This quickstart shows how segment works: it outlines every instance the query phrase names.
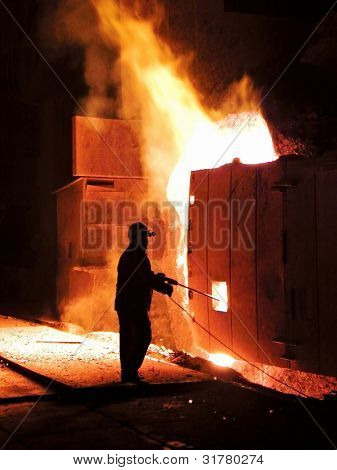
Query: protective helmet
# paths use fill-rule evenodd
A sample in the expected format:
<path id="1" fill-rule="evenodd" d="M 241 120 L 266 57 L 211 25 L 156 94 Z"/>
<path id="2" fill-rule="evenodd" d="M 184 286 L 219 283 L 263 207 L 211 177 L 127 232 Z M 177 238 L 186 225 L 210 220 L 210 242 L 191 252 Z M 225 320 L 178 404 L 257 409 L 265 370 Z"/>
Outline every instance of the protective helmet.
<path id="1" fill-rule="evenodd" d="M 129 240 L 132 242 L 139 240 L 144 237 L 151 237 L 156 235 L 154 231 L 149 230 L 147 226 L 143 223 L 141 222 L 138 222 L 131 224 L 128 231 Z"/>

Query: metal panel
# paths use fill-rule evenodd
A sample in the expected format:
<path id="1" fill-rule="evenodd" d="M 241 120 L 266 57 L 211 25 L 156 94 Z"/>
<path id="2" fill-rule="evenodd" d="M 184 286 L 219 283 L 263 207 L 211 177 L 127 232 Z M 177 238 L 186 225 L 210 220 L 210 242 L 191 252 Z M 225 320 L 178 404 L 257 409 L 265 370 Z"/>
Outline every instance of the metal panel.
<path id="1" fill-rule="evenodd" d="M 319 321 L 320 349 L 320 372 L 324 374 L 337 376 L 337 317 L 336 313 L 337 297 L 337 221 L 336 215 L 337 211 L 336 192 L 337 170 L 326 171 L 322 170 L 317 172 L 317 213 L 318 257 L 319 303 L 319 310 L 320 314 Z"/>
<path id="2" fill-rule="evenodd" d="M 256 191 L 256 166 L 243 165 L 238 162 L 232 162 L 232 177 L 231 226 L 231 286 L 230 293 L 232 318 L 233 350 L 251 361 L 258 361 L 256 298 L 256 270 L 255 259 L 256 253 L 255 249 L 256 219 L 255 209 Z"/>
<path id="3" fill-rule="evenodd" d="M 84 179 L 79 179 L 61 190 L 57 194 L 57 243 L 58 249 L 57 253 L 58 261 L 57 294 L 57 303 L 59 311 L 63 311 L 64 307 L 69 301 L 69 285 L 68 278 L 71 267 L 79 262 L 81 256 L 81 252 L 80 248 L 81 244 L 81 213 L 80 208 L 84 193 L 85 183 Z"/>
<path id="4" fill-rule="evenodd" d="M 127 231 L 130 224 L 142 219 L 140 211 L 140 204 L 145 193 L 146 189 L 146 182 L 141 179 L 134 179 L 125 178 L 121 179 L 110 179 L 109 182 L 87 180 L 83 203 L 81 210 L 83 219 L 82 222 L 83 231 L 82 246 L 82 263 L 96 265 L 105 264 L 109 257 L 109 252 L 120 253 L 126 248 L 128 241 Z"/>
<path id="5" fill-rule="evenodd" d="M 57 222 L 58 244 L 58 254 L 59 262 L 72 265 L 77 262 L 81 255 L 80 247 L 81 235 L 81 213 L 80 209 L 84 194 L 85 186 L 85 181 L 80 179 L 57 193 Z"/>
<path id="6" fill-rule="evenodd" d="M 278 338 L 283 338 L 285 325 L 284 280 L 283 245 L 283 192 L 281 188 L 277 188 L 283 177 L 283 162 L 279 160 L 275 162 L 259 165 L 257 176 L 257 205 L 256 209 L 257 223 L 257 293 L 258 321 L 259 361 L 263 363 L 284 366 L 284 362 L 280 357 L 284 351 L 284 345 L 272 341 Z"/>
<path id="7" fill-rule="evenodd" d="M 204 292 L 208 292 L 208 279 L 207 232 L 207 208 L 209 180 L 208 170 L 193 172 L 191 176 L 190 189 L 190 195 L 195 197 L 194 203 L 189 209 L 188 254 L 189 285 Z M 208 331 L 209 327 L 208 302 L 206 298 L 198 294 L 194 294 L 190 301 L 189 306 L 190 312 L 194 314 L 194 318 Z M 199 327 L 194 324 L 193 334 L 196 346 L 204 350 L 209 351 L 209 335 Z"/>
<path id="8" fill-rule="evenodd" d="M 58 249 L 58 273 L 57 286 L 58 308 L 60 312 L 64 311 L 65 306 L 74 300 L 76 296 L 76 283 L 81 287 L 84 274 L 78 272 L 78 267 L 102 267 L 101 281 L 107 280 L 112 287 L 112 297 L 115 284 L 115 271 L 111 272 L 111 263 L 117 264 L 117 258 L 126 247 L 128 243 L 128 226 L 141 218 L 140 203 L 146 190 L 147 182 L 142 179 L 133 179 L 125 178 L 105 180 L 80 178 L 57 192 Z M 76 268 L 75 274 L 71 271 Z M 83 288 L 82 293 L 87 289 Z"/>
<path id="9" fill-rule="evenodd" d="M 287 159 L 285 180 L 295 187 L 286 190 L 285 226 L 286 240 L 286 313 L 287 325 L 286 334 L 288 341 L 299 346 L 289 346 L 288 351 L 289 358 L 295 361 L 289 364 L 293 368 L 313 372 L 318 372 L 318 329 L 317 306 L 317 272 L 316 251 L 315 176 L 313 167 L 304 165 L 302 160 L 296 159 Z"/>
<path id="10" fill-rule="evenodd" d="M 301 371 L 337 375 L 337 345 L 336 336 L 337 326 L 335 313 L 337 274 L 337 251 L 336 247 L 337 225 L 335 214 L 337 170 L 332 167 L 328 170 L 302 159 L 289 157 L 272 163 L 250 166 L 242 165 L 238 162 L 214 170 L 194 172 L 191 178 L 191 195 L 195 195 L 195 203 L 190 209 L 190 223 L 189 242 L 191 250 L 188 260 L 190 285 L 204 291 L 211 292 L 212 281 L 229 281 L 229 315 L 214 312 L 210 302 L 197 295 L 191 300 L 190 308 L 202 325 L 226 344 L 232 342 L 232 349 L 248 360 L 286 367 Z M 215 197 L 230 203 L 231 250 L 224 243 L 218 252 L 213 245 L 214 232 L 228 229 L 228 221 L 212 213 L 212 202 Z M 196 327 L 196 343 L 209 352 L 230 352 L 203 333 Z M 207 203 L 207 223 L 205 223 L 205 206 L 202 202 Z M 231 318 L 232 336 L 228 333 Z M 204 234 L 207 226 L 207 240 Z"/>
<path id="11" fill-rule="evenodd" d="M 117 120 L 98 118 L 75 116 L 73 119 L 73 175 L 78 176 L 101 177 L 141 177 L 143 173 L 141 165 L 141 135 L 140 122 L 135 120 Z"/>
<path id="12" fill-rule="evenodd" d="M 229 289 L 230 281 L 230 205 L 231 173 L 231 165 L 225 165 L 217 169 L 210 170 L 209 175 L 208 221 L 208 271 L 209 275 L 208 292 L 212 293 L 212 281 L 221 281 L 227 283 L 227 289 Z M 230 309 L 225 313 L 214 310 L 212 306 L 212 301 L 209 301 L 209 306 L 210 330 L 215 337 L 232 349 L 231 315 Z M 226 349 L 220 342 L 211 337 L 210 340 L 211 347 L 210 352 L 215 353 L 223 352 L 231 355 L 231 351 Z"/>
<path id="13" fill-rule="evenodd" d="M 81 210 L 83 219 L 82 222 L 83 231 L 82 236 L 82 263 L 96 265 L 105 264 L 112 249 L 115 252 L 120 252 L 123 246 L 122 241 L 117 239 L 118 209 L 118 205 L 125 200 L 125 192 L 119 191 L 99 185 L 100 186 L 93 186 L 87 183 L 86 187 L 85 196 Z M 124 244 L 127 243 L 127 236 L 125 236 Z"/>

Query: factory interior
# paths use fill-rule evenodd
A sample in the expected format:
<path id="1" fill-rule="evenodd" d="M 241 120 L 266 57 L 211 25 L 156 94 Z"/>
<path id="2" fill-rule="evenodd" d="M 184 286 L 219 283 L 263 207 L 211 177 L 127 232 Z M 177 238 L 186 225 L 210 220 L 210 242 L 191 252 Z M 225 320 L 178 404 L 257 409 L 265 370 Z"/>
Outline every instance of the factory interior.
<path id="1" fill-rule="evenodd" d="M 336 449 L 337 377 L 337 114 L 336 2 L 243 0 L 0 0 L 1 183 L 0 188 L 0 449 L 142 449 L 169 450 L 216 449 Z M 154 291 L 149 316 L 153 333 L 140 372 L 145 384 L 128 388 L 121 380 L 119 320 L 115 305 L 118 261 L 129 245 L 130 226 L 140 221 L 150 229 L 147 253 L 153 271 L 174 288 L 171 296 Z"/>

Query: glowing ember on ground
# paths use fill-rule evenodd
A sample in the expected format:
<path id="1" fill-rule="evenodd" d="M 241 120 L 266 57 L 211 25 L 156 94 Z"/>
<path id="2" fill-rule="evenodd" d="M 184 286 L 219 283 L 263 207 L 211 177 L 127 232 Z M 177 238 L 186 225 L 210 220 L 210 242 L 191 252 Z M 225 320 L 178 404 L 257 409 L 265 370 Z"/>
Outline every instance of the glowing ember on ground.
<path id="1" fill-rule="evenodd" d="M 81 387 L 106 385 L 119 383 L 120 377 L 119 346 L 119 334 L 110 332 L 94 332 L 82 335 L 73 335 L 42 325 L 37 325 L 26 321 L 8 318 L 3 321 L 0 316 L 0 355 L 21 366 L 70 387 Z M 141 370 L 143 377 L 152 383 L 191 382 L 208 379 L 206 375 L 179 367 L 166 361 L 169 351 L 163 348 L 151 346 L 150 353 L 155 354 L 155 358 L 147 356 Z"/>
<path id="2" fill-rule="evenodd" d="M 236 360 L 230 356 L 225 354 L 215 354 L 211 353 L 213 354 L 209 354 L 209 361 L 218 366 L 223 367 L 232 367 Z"/>

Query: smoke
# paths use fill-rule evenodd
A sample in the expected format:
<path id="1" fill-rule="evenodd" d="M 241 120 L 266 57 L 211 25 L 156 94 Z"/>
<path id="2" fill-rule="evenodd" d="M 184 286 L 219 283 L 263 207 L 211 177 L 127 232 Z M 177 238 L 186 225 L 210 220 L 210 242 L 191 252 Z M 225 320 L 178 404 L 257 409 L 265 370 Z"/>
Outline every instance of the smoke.
<path id="1" fill-rule="evenodd" d="M 87 115 L 97 117 L 113 117 L 141 120 L 144 144 L 142 158 L 143 170 L 149 181 L 148 199 L 161 202 L 168 199 L 167 187 L 179 161 L 183 161 L 188 170 L 190 164 L 191 148 L 200 148 L 199 137 L 203 138 L 202 147 L 206 149 L 206 157 L 214 141 L 222 145 L 217 123 L 229 114 L 254 110 L 258 102 L 258 95 L 248 77 L 231 85 L 217 109 L 209 109 L 203 103 L 202 97 L 191 81 L 189 71 L 192 56 L 175 56 L 167 42 L 160 33 L 165 12 L 158 1 L 119 0 L 61 0 L 54 10 L 47 12 L 41 30 L 46 47 L 53 53 L 59 56 L 63 54 L 76 62 L 76 55 L 80 55 L 83 65 L 83 76 L 87 89 L 81 100 L 81 105 Z M 97 319 L 113 295 L 111 288 L 115 281 L 114 276 L 101 279 L 97 272 L 94 276 L 95 286 L 90 294 L 65 307 L 65 320 L 78 322 L 87 328 L 91 327 L 93 318 Z M 159 262 L 168 270 L 168 274 L 186 284 L 186 268 L 176 261 L 184 255 L 182 244 L 186 245 L 186 228 L 182 218 L 177 216 L 170 229 L 179 232 L 180 241 L 175 252 L 165 250 Z M 157 311 L 164 309 L 170 317 L 170 336 L 180 341 L 180 346 L 188 350 L 191 342 L 186 325 L 181 313 L 171 312 L 168 306 L 158 305 Z M 170 184 L 176 190 L 177 200 L 187 204 L 188 182 L 186 178 Z M 107 265 L 115 272 L 117 260 L 107 260 Z M 187 293 L 177 293 L 177 300 L 182 302 Z M 168 230 L 169 223 L 163 213 L 164 223 Z M 160 327 L 163 320 L 158 320 Z"/>
<path id="2" fill-rule="evenodd" d="M 55 8 L 46 6 L 44 1 L 40 33 L 41 41 L 49 57 L 59 59 L 67 59 L 70 70 L 75 69 L 80 63 L 83 69 L 83 77 L 87 90 L 84 95 L 79 99 L 81 108 L 75 111 L 79 114 L 85 114 L 92 117 L 118 117 L 120 106 L 119 96 L 120 76 L 119 49 L 118 45 L 106 47 L 100 33 L 99 23 L 95 8 L 90 0 L 60 0 Z"/>
<path id="3" fill-rule="evenodd" d="M 60 0 L 56 9 L 46 12 L 41 28 L 42 39 L 50 53 L 71 55 L 73 62 L 80 55 L 83 62 L 83 78 L 88 90 L 79 102 L 87 115 L 95 117 L 113 117 L 142 120 L 145 145 L 143 157 L 143 166 L 146 174 L 149 178 L 151 195 L 165 199 L 167 184 L 174 168 L 183 153 L 196 125 L 200 119 L 209 119 L 214 122 L 223 119 L 227 114 L 253 110 L 257 106 L 259 95 L 247 75 L 229 87 L 216 109 L 205 108 L 202 97 L 192 84 L 189 77 L 189 68 L 193 59 L 192 54 L 176 57 L 161 33 L 161 29 L 165 16 L 162 2 L 154 0 L 149 1 L 133 0 Z"/>

